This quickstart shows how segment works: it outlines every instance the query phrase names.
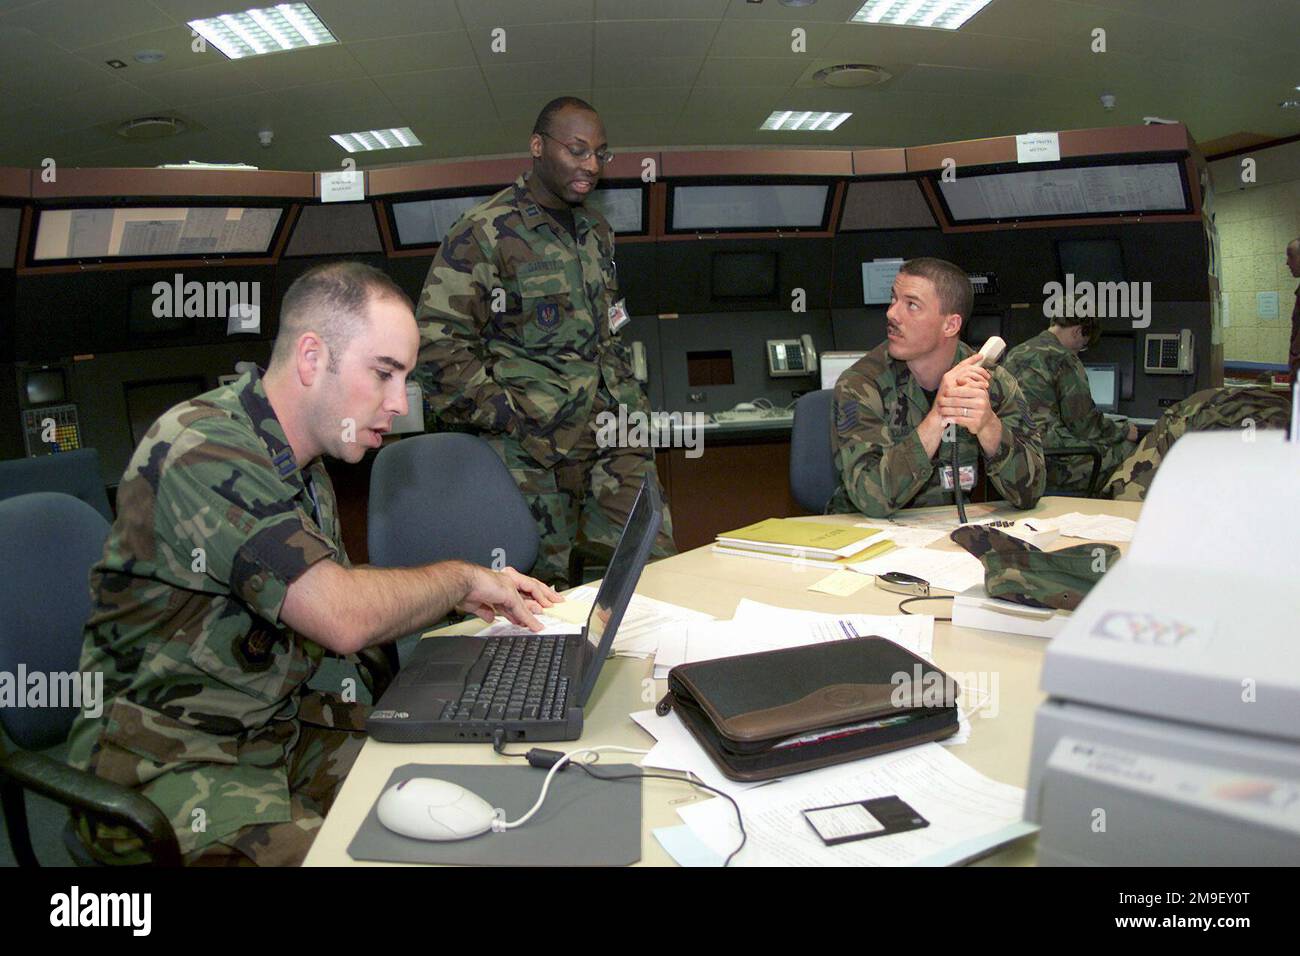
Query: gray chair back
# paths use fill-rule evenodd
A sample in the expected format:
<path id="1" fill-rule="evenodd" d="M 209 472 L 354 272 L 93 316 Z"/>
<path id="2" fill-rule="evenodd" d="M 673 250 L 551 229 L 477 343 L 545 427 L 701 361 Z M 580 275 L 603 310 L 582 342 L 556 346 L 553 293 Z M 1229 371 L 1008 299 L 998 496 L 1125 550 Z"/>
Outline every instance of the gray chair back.
<path id="1" fill-rule="evenodd" d="M 503 462 L 481 437 L 459 433 L 436 433 L 406 438 L 385 446 L 376 457 L 371 474 L 368 511 L 368 547 L 371 564 L 384 567 L 409 567 L 442 560 L 459 559 L 491 567 L 495 561 L 527 573 L 536 561 L 539 544 L 538 528 L 523 496 Z"/>
<path id="2" fill-rule="evenodd" d="M 801 507 L 812 513 L 823 514 L 839 483 L 839 478 L 832 455 L 831 440 L 832 389 L 822 389 L 802 395 L 796 402 L 791 437 L 790 480 L 792 495 Z"/>
<path id="3" fill-rule="evenodd" d="M 93 610 L 88 581 L 89 568 L 100 558 L 110 526 L 99 513 L 82 501 L 63 493 L 41 492 L 0 500 L 0 626 L 0 671 L 19 677 L 20 666 L 27 675 L 43 674 L 48 695 L 72 688 L 71 678 L 57 680 L 55 676 L 77 674 L 83 641 L 83 626 Z M 64 741 L 79 707 L 0 707 L 0 719 L 7 734 L 24 750 L 41 750 Z M 78 692 L 88 689 L 78 680 Z M 19 694 L 29 689 L 18 686 Z"/>
<path id="4" fill-rule="evenodd" d="M 95 449 L 84 448 L 37 457 L 0 461 L 0 500 L 35 492 L 62 492 L 86 502 L 111 523 L 113 518 L 100 471 L 98 455 Z"/>

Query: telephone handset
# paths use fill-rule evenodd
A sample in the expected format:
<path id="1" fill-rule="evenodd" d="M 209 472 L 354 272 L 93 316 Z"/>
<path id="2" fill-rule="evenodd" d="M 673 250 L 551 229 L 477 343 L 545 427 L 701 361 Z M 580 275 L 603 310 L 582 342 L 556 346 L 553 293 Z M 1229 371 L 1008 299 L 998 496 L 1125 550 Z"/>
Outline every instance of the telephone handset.
<path id="1" fill-rule="evenodd" d="M 632 361 L 634 378 L 641 383 L 646 383 L 648 380 L 648 369 L 645 346 L 641 341 L 632 341 L 631 346 Z"/>
<path id="2" fill-rule="evenodd" d="M 959 463 L 958 442 L 952 440 L 951 463 L 952 486 L 960 523 L 964 525 L 967 521 L 962 494 L 961 468 Z M 977 362 L 973 363 L 975 367 L 989 368 L 1000 360 L 1006 348 L 1006 342 L 999 336 L 991 336 L 979 350 Z M 973 473 L 972 480 L 976 477 Z"/>
<path id="3" fill-rule="evenodd" d="M 805 334 L 798 339 L 767 340 L 766 344 L 770 377 L 774 377 L 814 375 L 818 369 L 817 353 L 811 335 Z"/>

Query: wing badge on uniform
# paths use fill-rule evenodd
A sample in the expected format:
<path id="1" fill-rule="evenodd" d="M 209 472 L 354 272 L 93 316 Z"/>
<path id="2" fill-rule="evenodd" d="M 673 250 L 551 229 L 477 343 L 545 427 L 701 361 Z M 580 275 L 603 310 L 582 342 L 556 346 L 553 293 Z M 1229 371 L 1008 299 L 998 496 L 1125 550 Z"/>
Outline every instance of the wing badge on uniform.
<path id="1" fill-rule="evenodd" d="M 536 313 L 537 323 L 543 330 L 551 330 L 558 324 L 560 317 L 560 312 L 559 307 L 556 303 L 550 302 L 542 302 L 537 304 Z"/>

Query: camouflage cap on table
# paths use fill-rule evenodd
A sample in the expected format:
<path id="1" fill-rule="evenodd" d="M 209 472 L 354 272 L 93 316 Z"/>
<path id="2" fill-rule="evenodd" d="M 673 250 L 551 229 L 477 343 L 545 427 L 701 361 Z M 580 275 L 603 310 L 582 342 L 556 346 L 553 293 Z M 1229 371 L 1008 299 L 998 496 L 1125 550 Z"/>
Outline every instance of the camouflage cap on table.
<path id="1" fill-rule="evenodd" d="M 1120 557 L 1119 549 L 1114 545 L 1101 543 L 1085 543 L 1055 551 L 1047 552 L 995 528 L 979 525 L 965 525 L 953 531 L 950 538 L 980 560 L 985 570 L 985 590 L 990 597 L 1028 606 L 1073 610 Z"/>

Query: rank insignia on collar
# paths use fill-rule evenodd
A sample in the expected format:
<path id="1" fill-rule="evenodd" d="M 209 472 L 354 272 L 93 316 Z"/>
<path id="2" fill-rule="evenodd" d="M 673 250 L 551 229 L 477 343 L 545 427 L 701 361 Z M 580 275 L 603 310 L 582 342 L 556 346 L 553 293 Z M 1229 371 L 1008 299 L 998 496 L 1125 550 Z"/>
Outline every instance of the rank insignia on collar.
<path id="1" fill-rule="evenodd" d="M 537 322 L 540 327 L 545 330 L 553 329 L 558 324 L 560 317 L 560 312 L 559 307 L 556 303 L 550 302 L 539 302 L 536 309 Z"/>

